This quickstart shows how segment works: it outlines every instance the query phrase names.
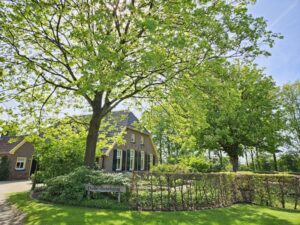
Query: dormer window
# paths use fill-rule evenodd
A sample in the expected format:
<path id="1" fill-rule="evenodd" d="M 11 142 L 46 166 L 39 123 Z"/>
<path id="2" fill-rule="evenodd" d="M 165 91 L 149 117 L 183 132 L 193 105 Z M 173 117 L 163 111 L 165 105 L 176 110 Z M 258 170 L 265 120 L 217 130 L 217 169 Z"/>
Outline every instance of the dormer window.
<path id="1" fill-rule="evenodd" d="M 135 143 L 136 139 L 135 138 L 135 134 L 133 134 L 135 133 L 131 134 L 131 143 Z"/>
<path id="2" fill-rule="evenodd" d="M 141 145 L 144 145 L 144 136 L 141 136 Z"/>

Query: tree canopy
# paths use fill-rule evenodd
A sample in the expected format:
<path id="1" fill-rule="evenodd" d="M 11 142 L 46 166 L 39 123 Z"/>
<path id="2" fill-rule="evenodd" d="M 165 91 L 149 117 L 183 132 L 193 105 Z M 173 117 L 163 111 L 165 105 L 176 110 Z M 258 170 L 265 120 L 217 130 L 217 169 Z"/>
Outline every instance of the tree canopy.
<path id="1" fill-rule="evenodd" d="M 13 106 L 9 105 L 5 107 L 11 116 L 16 113 L 24 128 L 27 123 L 41 125 L 45 118 L 64 112 L 75 111 L 79 108 L 88 108 L 92 115 L 86 141 L 85 164 L 92 167 L 94 163 L 99 128 L 103 117 L 124 100 L 135 96 L 144 97 L 156 90 L 157 86 L 164 85 L 171 81 L 180 79 L 185 74 L 196 74 L 203 63 L 215 59 L 239 57 L 251 58 L 261 54 L 269 55 L 261 46 L 265 44 L 271 46 L 278 35 L 266 30 L 267 24 L 263 18 L 255 18 L 247 12 L 247 6 L 254 1 L 229 1 L 225 0 L 213 1 L 188 1 L 177 0 L 172 2 L 163 0 L 94 0 L 84 1 L 62 0 L 26 0 L 1 0 L 0 5 L 0 65 L 2 69 L 0 97 L 2 103 L 14 101 Z M 33 126 L 31 131 L 38 131 Z"/>
<path id="2" fill-rule="evenodd" d="M 214 62 L 215 68 L 210 67 L 200 76 L 193 78 L 191 76 L 189 81 L 175 85 L 171 92 L 171 96 L 161 106 L 150 108 L 149 112 L 156 111 L 154 112 L 165 110 L 174 122 L 169 127 L 177 132 L 173 132 L 173 142 L 177 142 L 184 150 L 190 150 L 195 153 L 207 150 L 221 150 L 227 153 L 230 158 L 234 171 L 238 170 L 238 159 L 243 153 L 244 147 L 258 147 L 269 148 L 270 153 L 274 148 L 276 135 L 281 131 L 282 127 L 276 120 L 280 120 L 278 113 L 280 108 L 278 102 L 278 90 L 272 78 L 264 75 L 263 71 L 250 64 L 245 65 L 238 63 L 220 63 Z M 185 143 L 187 142 L 190 144 L 187 149 Z M 178 122 L 181 126 L 177 126 Z"/>

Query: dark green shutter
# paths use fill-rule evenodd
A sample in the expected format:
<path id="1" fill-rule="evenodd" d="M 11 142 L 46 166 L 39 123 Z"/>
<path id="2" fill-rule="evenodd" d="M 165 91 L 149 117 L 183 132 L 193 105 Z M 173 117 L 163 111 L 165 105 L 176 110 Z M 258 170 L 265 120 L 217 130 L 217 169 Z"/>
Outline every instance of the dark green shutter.
<path id="1" fill-rule="evenodd" d="M 113 154 L 113 161 L 112 170 L 115 171 L 116 171 L 117 156 L 117 151 L 118 150 L 114 149 Z"/>
<path id="2" fill-rule="evenodd" d="M 137 161 L 138 167 L 137 165 L 137 170 L 141 170 L 141 152 L 139 151 L 137 151 L 138 158 L 137 156 L 138 160 L 138 163 Z"/>
<path id="3" fill-rule="evenodd" d="M 147 158 L 148 155 L 145 151 L 145 169 L 146 171 L 149 170 L 148 165 L 148 156 Z"/>
<path id="4" fill-rule="evenodd" d="M 127 150 L 127 166 L 126 164 L 127 167 L 126 168 L 128 172 L 130 168 L 130 150 Z"/>
<path id="5" fill-rule="evenodd" d="M 126 150 L 123 150 L 122 155 L 122 171 L 125 171 L 126 169 Z"/>
<path id="6" fill-rule="evenodd" d="M 138 152 L 137 151 L 133 151 L 135 152 L 135 160 L 134 164 L 135 162 L 134 170 L 137 171 L 138 169 Z"/>
<path id="7" fill-rule="evenodd" d="M 150 154 L 147 154 L 147 156 L 148 160 L 147 158 L 148 170 L 152 169 L 151 168 L 150 161 Z"/>

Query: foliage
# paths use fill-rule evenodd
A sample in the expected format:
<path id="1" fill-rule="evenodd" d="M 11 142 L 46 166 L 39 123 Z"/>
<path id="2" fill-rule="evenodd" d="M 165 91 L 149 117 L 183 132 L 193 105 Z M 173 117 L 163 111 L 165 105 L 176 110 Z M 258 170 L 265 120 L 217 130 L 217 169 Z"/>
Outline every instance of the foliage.
<path id="1" fill-rule="evenodd" d="M 27 138 L 28 140 L 33 142 L 35 147 L 35 158 L 38 163 L 39 170 L 35 177 L 37 180 L 49 179 L 54 177 L 72 172 L 75 169 L 82 166 L 84 157 L 85 137 L 86 132 L 85 128 L 74 123 L 66 119 L 62 119 L 58 120 L 49 121 L 49 126 L 44 129 L 39 130 L 42 134 L 42 135 L 30 137 Z"/>
<path id="2" fill-rule="evenodd" d="M 45 123 L 44 119 L 66 112 L 76 112 L 76 109 L 88 109 L 92 114 L 89 125 L 86 145 L 85 164 L 93 168 L 99 127 L 104 116 L 123 101 L 132 97 L 145 97 L 171 81 L 183 79 L 185 74 L 198 75 L 198 70 L 202 63 L 216 58 L 225 59 L 240 57 L 251 59 L 259 55 L 270 55 L 262 46 L 266 45 L 272 47 L 278 35 L 268 30 L 266 21 L 262 18 L 254 18 L 248 11 L 247 6 L 254 1 L 230 2 L 223 0 L 214 3 L 176 0 L 171 4 L 167 1 L 158 0 L 144 1 L 104 1 L 100 0 L 82 1 L 51 1 L 45 0 L 25 2 L 21 0 L 0 2 L 0 22 L 1 26 L 0 43 L 1 90 L 0 101 L 13 101 L 17 104 L 10 104 L 19 107 L 17 111 L 7 106 L 6 112 L 22 125 L 22 130 L 37 132 L 39 127 Z"/>
<path id="3" fill-rule="evenodd" d="M 300 158 L 299 154 L 295 153 L 286 153 L 281 156 L 278 161 L 280 171 L 300 172 Z"/>
<path id="4" fill-rule="evenodd" d="M 180 163 L 183 167 L 185 166 L 190 169 L 188 170 L 191 172 L 209 172 L 211 169 L 211 165 L 208 160 L 203 157 L 197 157 L 193 156 L 195 157 L 184 157 L 180 159 Z"/>
<path id="5" fill-rule="evenodd" d="M 46 181 L 46 189 L 42 192 L 41 198 L 45 200 L 63 203 L 71 202 L 79 202 L 84 200 L 85 194 L 85 189 L 84 185 L 86 184 L 101 185 L 105 184 L 116 185 L 127 185 L 128 179 L 124 175 L 120 174 L 114 174 L 104 173 L 100 171 L 94 171 L 89 169 L 85 167 L 79 167 L 72 172 L 66 175 L 59 176 Z"/>
<path id="6" fill-rule="evenodd" d="M 274 152 L 278 146 L 277 136 L 283 128 L 281 124 L 277 126 L 272 126 L 272 124 L 276 124 L 280 117 L 278 113 L 279 108 L 277 92 L 278 90 L 272 78 L 265 75 L 262 70 L 258 69 L 255 65 L 235 62 L 230 64 L 220 60 L 216 60 L 210 64 L 197 68 L 202 76 L 190 76 L 188 81 L 177 83 L 171 88 L 169 96 L 160 104 L 162 109 L 155 106 L 148 111 L 155 111 L 166 110 L 172 122 L 172 129 L 175 129 L 172 141 L 178 144 L 182 155 L 187 155 L 186 152 L 191 152 L 191 154 L 198 154 L 206 150 L 219 152 L 224 151 L 228 155 L 233 166 L 235 172 L 238 168 L 238 157 L 242 155 L 244 147 L 263 147 Z M 211 68 L 212 64 L 216 67 Z M 185 91 L 188 87 L 189 91 Z M 177 123 L 181 125 L 176 126 Z"/>
<path id="7" fill-rule="evenodd" d="M 283 103 L 285 120 L 286 120 L 286 130 L 291 138 L 289 145 L 294 147 L 299 154 L 300 138 L 300 129 L 299 131 L 300 123 L 300 81 L 296 81 L 295 83 L 287 84 L 282 87 L 281 92 L 281 98 Z"/>
<path id="8" fill-rule="evenodd" d="M 151 168 L 151 172 L 166 173 L 175 173 L 187 173 L 189 172 L 189 168 L 185 165 L 177 164 L 158 164 Z"/>
<path id="9" fill-rule="evenodd" d="M 7 156 L 3 156 L 2 158 L 1 156 L 0 171 L 0 181 L 3 181 L 8 180 L 9 176 L 9 160 Z"/>

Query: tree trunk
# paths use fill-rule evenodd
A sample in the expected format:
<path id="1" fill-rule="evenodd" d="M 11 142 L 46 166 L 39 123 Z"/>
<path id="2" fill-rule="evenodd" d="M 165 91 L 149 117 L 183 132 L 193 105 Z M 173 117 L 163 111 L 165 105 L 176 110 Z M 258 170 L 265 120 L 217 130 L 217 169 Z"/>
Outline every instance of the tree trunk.
<path id="1" fill-rule="evenodd" d="M 160 153 L 159 151 L 160 157 L 160 164 L 162 164 L 162 137 L 160 137 Z"/>
<path id="2" fill-rule="evenodd" d="M 274 151 L 273 154 L 274 166 L 274 170 L 277 171 L 278 171 L 278 167 L 277 162 L 276 154 Z"/>
<path id="3" fill-rule="evenodd" d="M 86 141 L 86 148 L 84 162 L 85 165 L 90 168 L 93 168 L 95 163 L 95 155 L 96 147 L 98 139 L 99 130 L 102 117 L 101 116 L 101 110 L 95 110 L 94 108 L 93 112 L 89 127 L 88 133 Z"/>
<path id="4" fill-rule="evenodd" d="M 219 154 L 220 166 L 222 170 L 223 168 L 223 159 L 222 152 L 223 151 L 219 150 Z"/>
<path id="5" fill-rule="evenodd" d="M 232 170 L 233 172 L 237 172 L 238 171 L 239 163 L 239 158 L 237 154 L 232 155 L 228 156 L 230 157 L 230 161 L 232 165 Z"/>
<path id="6" fill-rule="evenodd" d="M 249 167 L 248 158 L 248 157 L 246 150 L 244 154 L 245 158 L 247 167 Z"/>
<path id="7" fill-rule="evenodd" d="M 252 168 L 254 172 L 256 170 L 254 158 L 253 150 L 251 148 L 250 153 L 251 156 Z"/>
<path id="8" fill-rule="evenodd" d="M 261 167 L 259 159 L 259 151 L 257 147 L 255 147 L 256 157 L 257 164 L 256 162 L 257 166 L 257 170 L 261 170 Z"/>

